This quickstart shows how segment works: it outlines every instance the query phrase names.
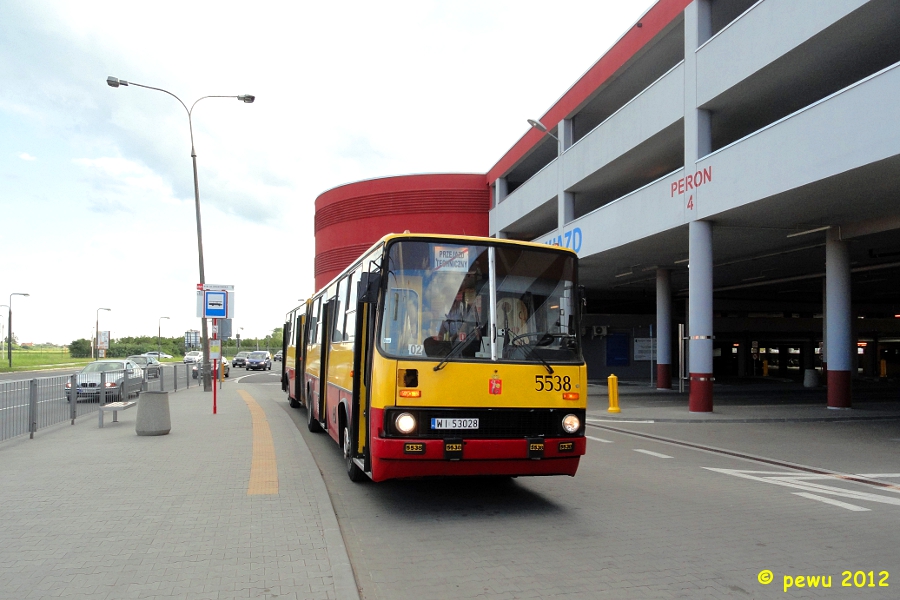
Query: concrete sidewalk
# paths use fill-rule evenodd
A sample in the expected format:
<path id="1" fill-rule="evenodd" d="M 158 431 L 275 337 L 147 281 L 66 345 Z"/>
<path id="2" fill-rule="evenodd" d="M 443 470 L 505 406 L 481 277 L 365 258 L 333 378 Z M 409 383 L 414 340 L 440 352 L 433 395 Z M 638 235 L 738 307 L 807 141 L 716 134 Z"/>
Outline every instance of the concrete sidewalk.
<path id="1" fill-rule="evenodd" d="M 688 408 L 688 391 L 682 392 L 651 388 L 647 382 L 618 382 L 620 413 L 609 413 L 609 387 L 598 382 L 589 384 L 589 399 L 588 418 L 610 420 L 651 420 L 655 422 L 728 423 L 749 422 L 788 422 L 854 420 L 900 419 L 900 381 L 854 381 L 852 408 L 837 410 L 827 408 L 827 390 L 823 387 L 807 389 L 799 383 L 788 380 L 769 378 L 757 378 L 713 384 L 713 411 L 709 413 L 690 412 Z"/>
<path id="2" fill-rule="evenodd" d="M 271 598 L 358 599 L 358 591 L 325 484 L 299 432 L 277 403 L 285 401 L 279 386 L 227 383 L 218 394 L 218 414 L 212 415 L 212 395 L 195 388 L 169 395 L 172 429 L 169 435 L 153 437 L 135 435 L 136 409 L 119 413 L 119 421 L 98 429 L 96 414 L 40 431 L 33 441 L 23 436 L 0 445 L 0 600 L 60 597 L 94 599 L 163 598 L 200 599 Z M 254 490 L 250 473 L 260 464 L 268 465 L 278 479 Z M 266 429 L 271 434 L 272 459 L 258 456 Z"/>

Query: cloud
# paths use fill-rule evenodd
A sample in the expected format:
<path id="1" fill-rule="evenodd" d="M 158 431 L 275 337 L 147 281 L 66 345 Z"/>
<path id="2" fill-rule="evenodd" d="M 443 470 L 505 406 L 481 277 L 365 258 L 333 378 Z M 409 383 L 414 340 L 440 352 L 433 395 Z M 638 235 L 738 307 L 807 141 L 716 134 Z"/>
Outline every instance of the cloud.
<path id="1" fill-rule="evenodd" d="M 101 157 L 99 158 L 80 158 L 72 159 L 73 163 L 83 168 L 85 180 L 93 191 L 88 203 L 92 211 L 105 213 L 132 212 L 132 207 L 153 205 L 162 202 L 171 204 L 179 202 L 173 195 L 171 187 L 156 173 L 141 163 L 118 157 Z"/>
<path id="2" fill-rule="evenodd" d="M 31 155 L 26 152 L 23 152 L 19 154 L 19 158 L 26 161 L 33 161 L 37 160 L 37 158 Z"/>

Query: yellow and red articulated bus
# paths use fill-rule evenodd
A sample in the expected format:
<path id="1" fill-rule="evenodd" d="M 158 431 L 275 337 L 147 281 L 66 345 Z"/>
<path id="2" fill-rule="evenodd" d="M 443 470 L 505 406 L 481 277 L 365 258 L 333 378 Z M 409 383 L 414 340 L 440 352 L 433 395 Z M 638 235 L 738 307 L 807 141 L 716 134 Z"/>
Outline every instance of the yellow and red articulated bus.
<path id="1" fill-rule="evenodd" d="M 570 250 L 540 244 L 487 238 L 406 233 L 386 236 L 311 298 L 286 315 L 283 382 L 291 407 L 305 407 L 309 431 L 326 431 L 342 449 L 349 477 L 354 481 L 437 476 L 499 476 L 574 475 L 586 448 L 584 424 L 587 401 L 587 372 L 581 349 L 581 309 L 583 301 L 577 278 L 577 255 Z"/>

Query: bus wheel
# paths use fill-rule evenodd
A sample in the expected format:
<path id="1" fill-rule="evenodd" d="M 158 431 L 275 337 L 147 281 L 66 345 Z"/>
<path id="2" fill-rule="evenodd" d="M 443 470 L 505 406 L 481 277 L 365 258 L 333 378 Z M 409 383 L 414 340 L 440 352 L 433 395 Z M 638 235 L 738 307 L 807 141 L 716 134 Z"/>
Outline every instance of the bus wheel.
<path id="1" fill-rule="evenodd" d="M 308 400 L 307 407 L 307 427 L 310 432 L 316 433 L 322 431 L 321 426 L 319 422 L 314 417 L 312 404 Z"/>
<path id="2" fill-rule="evenodd" d="M 361 482 L 367 479 L 365 474 L 357 465 L 351 456 L 350 449 L 351 445 L 349 427 L 345 424 L 343 431 L 343 451 L 347 473 L 351 481 L 356 482 Z"/>
<path id="3" fill-rule="evenodd" d="M 292 408 L 300 408 L 301 406 L 300 402 L 295 398 L 290 396 L 288 391 L 288 396 L 289 406 Z"/>

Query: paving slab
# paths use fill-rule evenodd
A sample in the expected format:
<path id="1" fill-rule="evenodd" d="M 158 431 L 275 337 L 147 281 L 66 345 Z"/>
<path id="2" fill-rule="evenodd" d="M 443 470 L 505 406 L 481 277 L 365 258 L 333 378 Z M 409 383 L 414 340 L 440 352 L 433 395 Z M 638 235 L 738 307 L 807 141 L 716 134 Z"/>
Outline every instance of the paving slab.
<path id="1" fill-rule="evenodd" d="M 0 599 L 68 597 L 99 599 L 144 598 L 251 598 L 358 599 L 358 592 L 325 484 L 300 434 L 275 403 L 285 401 L 279 387 L 228 382 L 218 391 L 217 414 L 212 414 L 212 395 L 196 387 L 170 394 L 171 433 L 159 436 L 137 436 L 133 411 L 121 413 L 119 421 L 98 429 L 96 417 L 88 415 L 75 422 L 43 429 L 30 441 L 26 435 L 0 444 Z M 277 460 L 277 493 L 249 493 L 258 422 L 254 422 L 241 388 L 263 409 Z"/>

